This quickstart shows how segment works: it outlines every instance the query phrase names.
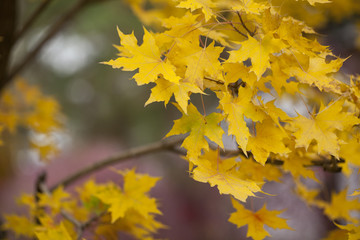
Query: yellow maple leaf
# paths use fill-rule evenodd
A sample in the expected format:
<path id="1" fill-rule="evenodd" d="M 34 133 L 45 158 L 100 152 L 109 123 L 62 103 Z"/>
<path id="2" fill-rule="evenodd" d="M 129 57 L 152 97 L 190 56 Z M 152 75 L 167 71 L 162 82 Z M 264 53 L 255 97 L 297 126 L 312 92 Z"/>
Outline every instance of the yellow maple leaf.
<path id="1" fill-rule="evenodd" d="M 228 133 L 230 135 L 234 135 L 238 144 L 246 155 L 246 149 L 250 134 L 249 130 L 246 124 L 245 116 L 255 121 L 262 121 L 265 117 L 263 112 L 258 109 L 252 102 L 251 100 L 253 96 L 251 89 L 247 88 L 240 88 L 237 90 L 238 96 L 234 97 L 231 93 L 227 92 L 221 97 L 219 102 L 222 110 L 226 116 L 226 119 L 229 124 Z"/>
<path id="2" fill-rule="evenodd" d="M 354 191 L 350 196 L 360 196 L 360 189 L 358 189 Z"/>
<path id="3" fill-rule="evenodd" d="M 205 17 L 205 21 L 207 22 L 214 14 L 212 8 L 216 7 L 215 2 L 214 4 L 212 0 L 181 0 L 177 7 L 182 8 L 190 9 L 191 13 L 192 12 L 198 9 L 201 9 Z"/>
<path id="4" fill-rule="evenodd" d="M 340 219 L 344 219 L 348 221 L 357 222 L 358 220 L 350 215 L 350 211 L 360 211 L 360 203 L 358 199 L 356 199 L 348 200 L 347 188 L 345 188 L 345 189 L 338 193 L 334 193 L 334 191 L 331 195 L 331 202 L 329 203 L 325 202 L 325 203 L 320 204 L 320 207 L 324 207 L 324 212 L 329 218 L 333 220 Z"/>
<path id="5" fill-rule="evenodd" d="M 216 75 L 220 75 L 221 71 L 221 65 L 218 59 L 220 55 L 224 48 L 216 46 L 214 41 L 206 47 L 198 47 L 198 42 L 193 42 L 182 46 L 182 49 L 190 49 L 190 53 L 189 50 L 184 51 L 184 53 L 187 53 L 183 61 L 185 61 L 187 68 L 185 74 L 185 79 L 190 82 L 196 84 L 199 88 L 203 89 L 203 80 L 205 75 L 211 76 Z"/>
<path id="6" fill-rule="evenodd" d="M 287 147 L 292 151 L 285 156 L 279 156 L 279 159 L 283 161 L 284 162 L 283 167 L 284 171 L 289 171 L 292 175 L 293 177 L 298 179 L 301 177 L 305 178 L 309 178 L 317 182 L 319 182 L 320 181 L 316 178 L 315 173 L 311 168 L 305 166 L 311 166 L 312 164 L 313 156 L 309 155 L 311 154 L 311 151 L 308 155 L 307 153 L 304 149 L 300 148 L 295 148 L 295 144 L 294 141 L 290 141 L 286 142 Z"/>
<path id="7" fill-rule="evenodd" d="M 13 215 L 4 215 L 5 221 L 3 228 L 9 230 L 13 231 L 16 235 L 16 236 L 20 236 L 33 237 L 34 235 L 34 231 L 36 227 L 36 225 L 33 221 L 28 218 L 23 216 Z"/>
<path id="8" fill-rule="evenodd" d="M 147 175 L 136 174 L 134 170 L 118 172 L 124 176 L 124 184 L 122 189 L 112 184 L 109 185 L 94 194 L 99 198 L 102 202 L 109 205 L 109 209 L 108 210 L 111 214 L 111 222 L 114 223 L 118 219 L 124 217 L 127 211 L 134 210 L 146 218 L 151 214 L 161 214 L 157 207 L 156 199 L 148 197 L 148 193 L 153 186 L 155 185 L 159 178 L 151 177 Z"/>
<path id="9" fill-rule="evenodd" d="M 128 35 L 124 34 L 118 29 L 118 33 L 121 40 L 121 46 L 116 47 L 120 51 L 119 58 L 102 63 L 110 65 L 114 68 L 121 68 L 126 71 L 133 71 L 139 68 L 139 72 L 133 76 L 139 86 L 145 84 L 155 81 L 161 73 L 165 79 L 174 83 L 178 83 L 180 79 L 175 73 L 176 69 L 170 62 L 168 59 L 162 59 L 163 56 L 156 43 L 154 36 L 144 28 L 143 44 L 139 46 L 137 45 L 137 41 L 133 33 Z"/>
<path id="10" fill-rule="evenodd" d="M 237 161 L 236 163 L 235 158 L 224 159 L 220 159 L 219 150 L 210 150 L 209 152 L 205 152 L 205 154 L 192 162 L 196 165 L 192 172 L 192 177 L 197 181 L 206 183 L 207 181 L 211 187 L 217 185 L 220 194 L 230 194 L 240 201 L 246 201 L 248 196 L 254 196 L 254 192 L 258 192 L 262 190 L 259 186 L 263 181 L 255 182 L 251 180 L 242 179 L 236 169 Z"/>
<path id="11" fill-rule="evenodd" d="M 239 168 L 239 176 L 244 179 L 248 179 L 252 180 L 256 182 L 261 182 L 265 179 L 268 181 L 275 181 L 280 182 L 280 179 L 283 175 L 279 168 L 270 164 L 262 165 L 257 162 L 250 156 L 249 158 L 241 158 L 241 161 L 237 164 Z"/>
<path id="12" fill-rule="evenodd" d="M 298 180 L 296 182 L 295 180 L 296 186 L 296 190 L 295 190 L 298 196 L 300 196 L 304 201 L 305 199 L 306 204 L 311 205 L 309 204 L 315 205 L 317 201 L 316 198 L 320 193 L 320 190 L 316 189 L 314 190 L 310 190 L 302 183 Z"/>
<path id="13" fill-rule="evenodd" d="M 318 113 L 314 116 L 309 119 L 301 115 L 294 119 L 291 124 L 297 129 L 293 134 L 296 138 L 296 147 L 305 147 L 306 150 L 313 139 L 317 141 L 318 151 L 319 154 L 324 152 L 332 155 L 339 158 L 340 142 L 334 130 L 346 131 L 356 124 L 360 124 L 360 120 L 352 112 L 344 112 L 343 109 L 344 100 L 338 100 L 338 101 L 331 103 L 326 107 L 322 106 Z"/>
<path id="14" fill-rule="evenodd" d="M 63 222 L 62 222 L 57 226 L 49 226 L 49 225 L 45 227 L 37 227 L 35 233 L 36 237 L 40 240 L 50 240 L 48 239 L 57 240 L 73 240 L 76 238 L 71 237 L 70 233 L 68 231 Z"/>
<path id="15" fill-rule="evenodd" d="M 264 165 L 271 152 L 276 154 L 280 154 L 289 153 L 291 150 L 284 145 L 283 139 L 288 137 L 281 129 L 277 127 L 271 119 L 267 119 L 260 123 L 256 123 L 256 136 L 251 136 L 248 143 L 247 150 L 251 151 L 253 155 L 255 160 L 261 164 Z"/>
<path id="16" fill-rule="evenodd" d="M 63 186 L 60 186 L 53 191 L 51 195 L 45 194 L 47 193 L 42 193 L 38 194 L 39 196 L 39 206 L 45 207 L 49 207 L 50 208 L 53 215 L 55 215 L 61 211 L 59 210 L 66 208 L 66 205 L 69 200 L 70 196 L 65 190 L 64 192 Z"/>
<path id="17" fill-rule="evenodd" d="M 145 104 L 145 106 L 153 102 L 164 101 L 165 107 L 170 99 L 173 94 L 176 101 L 184 112 L 187 114 L 187 109 L 189 97 L 189 93 L 203 93 L 197 86 L 188 82 L 182 82 L 178 84 L 173 83 L 161 77 L 156 81 L 156 86 L 151 89 L 151 94 L 149 98 Z"/>
<path id="18" fill-rule="evenodd" d="M 344 239 L 349 240 L 348 237 L 348 231 L 343 229 L 337 229 L 330 231 L 330 232 L 326 238 L 322 238 L 321 240 L 337 240 Z"/>
<path id="19" fill-rule="evenodd" d="M 259 2 L 261 1 L 247 0 L 239 0 L 241 1 L 236 1 L 236 4 L 232 4 L 232 10 L 244 12 L 248 14 L 259 14 L 269 7 L 268 3 L 265 1 Z"/>
<path id="20" fill-rule="evenodd" d="M 347 232 L 348 240 L 359 240 L 360 232 L 360 225 L 350 224 L 344 225 L 340 225 L 335 223 L 335 225 L 339 227 L 340 229 L 348 231 Z"/>
<path id="21" fill-rule="evenodd" d="M 322 3 L 320 4 L 327 3 L 331 3 L 331 1 L 329 0 L 301 0 L 303 1 L 307 1 L 310 5 L 314 6 L 316 2 L 317 3 Z M 299 0 L 295 0 L 297 1 Z"/>
<path id="22" fill-rule="evenodd" d="M 310 85 L 311 86 L 313 85 L 317 87 L 322 91 L 330 91 L 341 94 L 341 86 L 345 84 L 338 80 L 331 76 L 331 75 L 339 70 L 345 60 L 339 58 L 328 63 L 326 62 L 325 57 L 310 57 L 308 67 L 304 66 L 294 66 L 283 70 L 291 76 L 295 76 L 299 81 Z"/>
<path id="23" fill-rule="evenodd" d="M 241 49 L 237 50 L 230 51 L 230 56 L 227 62 L 241 62 L 246 60 L 250 58 L 252 66 L 251 70 L 256 74 L 259 80 L 265 71 L 270 65 L 269 58 L 270 60 L 270 54 L 276 53 L 280 51 L 285 47 L 281 40 L 273 37 L 273 34 L 267 33 L 262 39 L 258 40 L 250 36 L 245 41 L 241 42 Z"/>
<path id="24" fill-rule="evenodd" d="M 190 103 L 188 106 L 188 116 L 183 112 L 179 106 L 175 105 L 184 115 L 179 119 L 174 121 L 174 125 L 170 131 L 166 136 L 167 137 L 174 135 L 189 133 L 190 132 L 189 136 L 186 137 L 181 146 L 187 150 L 187 158 L 191 161 L 197 158 L 201 153 L 202 149 L 208 150 L 209 146 L 207 141 L 205 138 L 206 135 L 211 141 L 213 141 L 221 147 L 223 148 L 222 137 L 224 131 L 218 124 L 223 120 L 223 116 L 219 113 L 212 113 L 208 116 L 204 116 L 199 113 L 195 106 Z"/>
<path id="25" fill-rule="evenodd" d="M 257 212 L 253 212 L 244 208 L 244 206 L 234 199 L 232 199 L 233 206 L 236 210 L 236 212 L 232 213 L 228 221 L 240 227 L 248 225 L 247 237 L 251 237 L 255 240 L 261 240 L 270 235 L 264 228 L 264 225 L 276 229 L 286 229 L 293 230 L 287 224 L 285 219 L 276 216 L 282 213 L 282 211 L 272 210 L 267 210 L 265 205 L 259 210 Z"/>

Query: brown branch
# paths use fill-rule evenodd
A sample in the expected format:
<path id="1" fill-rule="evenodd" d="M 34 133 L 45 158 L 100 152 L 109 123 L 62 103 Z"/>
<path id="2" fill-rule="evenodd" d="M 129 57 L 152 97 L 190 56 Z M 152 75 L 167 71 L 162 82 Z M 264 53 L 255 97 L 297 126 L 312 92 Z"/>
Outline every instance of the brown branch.
<path id="1" fill-rule="evenodd" d="M 177 147 L 179 143 L 183 141 L 185 137 L 184 136 L 178 137 L 164 139 L 160 141 L 143 146 L 132 148 L 118 154 L 109 158 L 104 159 L 91 165 L 84 168 L 72 174 L 56 184 L 50 188 L 51 192 L 61 185 L 65 187 L 83 177 L 104 168 L 109 166 L 115 164 L 125 161 L 131 158 L 137 157 L 148 154 L 163 151 L 171 151 L 180 155 L 186 156 L 186 151 Z M 247 152 L 246 156 L 241 149 L 233 150 L 221 149 L 220 152 L 221 156 L 226 157 L 240 156 L 248 158 L 253 155 L 251 152 Z M 328 163 L 334 164 L 334 160 L 322 159 L 320 160 L 314 160 L 312 165 L 307 165 L 304 167 L 323 166 L 325 171 L 329 171 L 330 170 L 324 167 L 330 164 Z M 283 165 L 283 160 L 274 159 L 269 158 L 266 163 L 274 165 Z M 211 149 L 217 149 L 218 147 L 213 144 L 209 144 Z"/>
<path id="2" fill-rule="evenodd" d="M 215 83 L 220 85 L 224 85 L 224 82 L 220 81 L 221 80 L 214 79 L 210 77 L 204 76 L 204 79 L 210 81 L 215 82 Z"/>
<path id="3" fill-rule="evenodd" d="M 230 20 L 229 24 L 233 27 L 235 31 L 242 35 L 243 37 L 248 38 L 248 36 L 235 27 L 235 26 Z"/>
<path id="4" fill-rule="evenodd" d="M 5 82 L 0 84 L 0 89 L 3 89 L 6 84 L 13 78 L 18 74 L 37 56 L 45 45 L 58 33 L 59 33 L 61 29 L 65 27 L 68 22 L 73 18 L 85 7 L 92 3 L 99 1 L 100 0 L 79 0 L 72 8 L 61 17 L 58 21 L 53 24 L 49 30 L 46 35 L 38 45 L 33 48 L 31 52 L 29 52 L 17 66 L 12 69 L 12 70 L 8 75 Z"/>
<path id="5" fill-rule="evenodd" d="M 80 240 L 83 232 L 83 224 L 74 217 L 69 213 L 63 209 L 60 209 L 60 212 L 61 216 L 69 221 L 75 226 L 77 235 L 77 240 Z M 49 196 L 51 196 L 51 193 L 44 182 L 42 182 L 39 186 L 41 190 L 41 192 Z"/>
<path id="6" fill-rule="evenodd" d="M 75 181 L 87 175 L 104 168 L 113 164 L 122 162 L 130 158 L 137 157 L 148 154 L 172 149 L 181 142 L 183 141 L 184 137 L 179 137 L 175 138 L 169 138 L 153 143 L 143 146 L 132 148 L 118 154 L 114 156 L 95 163 L 89 166 L 84 168 L 77 172 L 69 176 L 49 189 L 52 191 L 61 185 L 65 187 Z"/>
<path id="7" fill-rule="evenodd" d="M 0 0 L 0 85 L 4 85 L 7 80 L 7 76 L 11 49 L 12 49 L 16 25 L 16 17 L 17 13 L 16 2 L 18 1 L 12 0 Z"/>
<path id="8" fill-rule="evenodd" d="M 35 22 L 44 11 L 52 0 L 43 0 L 42 2 L 32 14 L 29 18 L 25 23 L 21 29 L 22 30 L 19 30 L 15 36 L 14 41 L 14 43 L 21 38 L 23 34 L 29 30 L 33 25 Z"/>
<path id="9" fill-rule="evenodd" d="M 255 28 L 254 32 L 250 31 L 247 27 L 242 18 L 240 13 L 237 11 L 237 14 L 244 29 L 248 32 L 251 37 L 253 37 L 256 31 L 256 30 Z"/>

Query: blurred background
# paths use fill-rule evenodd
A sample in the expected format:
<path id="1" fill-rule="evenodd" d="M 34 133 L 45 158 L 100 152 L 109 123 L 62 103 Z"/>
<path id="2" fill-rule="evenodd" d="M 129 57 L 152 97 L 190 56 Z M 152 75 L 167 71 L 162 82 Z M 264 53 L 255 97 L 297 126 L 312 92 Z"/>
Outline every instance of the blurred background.
<path id="1" fill-rule="evenodd" d="M 57 100 L 60 106 L 62 127 L 51 133 L 60 152 L 51 158 L 48 164 L 40 160 L 42 152 L 31 147 L 28 138 L 42 138 L 41 134 L 30 133 L 21 127 L 13 134 L 4 131 L 2 139 L 4 143 L 0 148 L 0 213 L 19 213 L 23 210 L 16 205 L 14 199 L 24 192 L 33 193 L 37 176 L 45 170 L 48 176 L 47 182 L 50 186 L 84 166 L 103 159 L 128 148 L 138 146 L 160 140 L 170 130 L 173 120 L 181 116 L 171 104 L 166 109 L 162 103 L 154 103 L 144 108 L 144 104 L 150 95 L 150 86 L 138 86 L 131 78 L 132 74 L 113 69 L 109 66 L 99 63 L 116 57 L 116 49 L 111 45 L 120 43 L 115 27 L 120 28 L 126 34 L 133 32 L 141 42 L 143 32 L 142 25 L 126 3 L 120 0 L 108 0 L 95 3 L 83 8 L 66 26 L 43 47 L 37 57 L 33 59 L 20 74 L 27 84 L 37 86 L 43 95 L 50 96 Z M 160 238 L 179 239 L 246 239 L 246 228 L 238 229 L 227 220 L 233 210 L 228 196 L 220 196 L 216 189 L 189 179 L 187 163 L 175 154 L 167 153 L 156 153 L 120 164 L 114 168 L 130 168 L 136 166 L 137 171 L 164 178 L 157 184 L 151 195 L 160 200 L 160 208 L 163 213 L 158 219 L 169 227 L 158 234 Z M 343 57 L 352 56 L 346 61 L 342 70 L 346 73 L 356 74 L 360 71 L 359 13 L 360 5 L 356 0 L 338 1 L 334 0 L 331 7 L 316 10 L 304 2 L 290 3 L 295 1 L 278 1 L 285 13 L 290 11 L 293 16 L 304 19 L 320 33 L 321 42 L 331 47 L 336 55 Z M 278 231 L 269 231 L 277 239 L 301 239 L 316 240 L 326 236 L 328 230 L 333 225 L 316 209 L 307 207 L 291 190 L 294 185 L 291 181 L 291 177 L 286 176 L 281 183 L 268 183 L 264 190 L 277 195 L 268 199 L 268 209 L 291 209 L 280 216 L 292 219 L 287 223 L 298 232 Z M 73 0 L 54 0 L 15 46 L 11 56 L 11 66 L 15 66 L 43 37 L 51 24 L 75 4 Z M 17 26 L 21 27 L 43 1 L 37 0 L 18 0 L 17 5 Z M 92 176 L 101 182 L 115 179 L 117 175 L 106 169 Z M 264 202 L 264 196 L 253 200 L 253 204 L 260 207 Z M 319 169 L 319 178 L 325 180 L 331 178 Z M 298 13 L 305 11 L 308 15 Z"/>

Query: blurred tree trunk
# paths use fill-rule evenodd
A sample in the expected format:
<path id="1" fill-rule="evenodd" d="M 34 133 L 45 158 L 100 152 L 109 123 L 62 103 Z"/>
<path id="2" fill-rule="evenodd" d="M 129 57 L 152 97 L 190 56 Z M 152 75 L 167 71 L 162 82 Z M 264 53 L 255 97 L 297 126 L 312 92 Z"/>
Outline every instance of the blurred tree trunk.
<path id="1" fill-rule="evenodd" d="M 9 60 L 11 49 L 14 39 L 16 24 L 16 0 L 0 0 L 0 90 L 2 90 L 8 81 L 7 76 L 8 70 Z"/>

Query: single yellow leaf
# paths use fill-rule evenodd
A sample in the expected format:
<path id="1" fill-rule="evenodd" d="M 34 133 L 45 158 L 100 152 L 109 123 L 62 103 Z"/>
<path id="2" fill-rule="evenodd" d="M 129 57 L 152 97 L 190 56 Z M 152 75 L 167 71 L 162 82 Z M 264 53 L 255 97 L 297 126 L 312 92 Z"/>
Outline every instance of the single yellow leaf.
<path id="1" fill-rule="evenodd" d="M 255 160 L 264 166 L 271 152 L 277 154 L 282 154 L 289 153 L 291 150 L 284 145 L 283 139 L 288 137 L 281 129 L 277 127 L 271 119 L 267 119 L 260 123 L 256 123 L 256 136 L 251 136 L 248 143 L 247 150 L 251 151 L 253 155 Z"/>
<path id="2" fill-rule="evenodd" d="M 310 118 L 307 118 L 301 115 L 294 119 L 295 120 L 291 123 L 297 130 L 293 134 L 296 138 L 296 147 L 304 147 L 306 150 L 313 139 L 317 141 L 318 151 L 319 154 L 325 152 L 330 154 L 338 158 L 339 157 L 340 143 L 341 143 L 335 132 L 335 130 L 345 131 L 351 128 L 356 124 L 360 124 L 360 120 L 356 117 L 354 113 L 348 112 L 343 112 L 343 108 L 344 100 L 340 100 L 331 103 L 326 107 L 322 106 L 318 113 Z"/>
<path id="3" fill-rule="evenodd" d="M 180 79 L 175 73 L 176 69 L 170 62 L 168 59 L 161 59 L 164 57 L 156 44 L 154 36 L 144 28 L 143 44 L 139 46 L 137 45 L 137 41 L 133 33 L 128 35 L 124 34 L 118 29 L 119 36 L 120 36 L 122 45 L 116 48 L 120 51 L 119 58 L 102 63 L 110 65 L 114 68 L 121 68 L 126 71 L 133 71 L 139 68 L 139 72 L 133 76 L 139 86 L 145 84 L 156 81 L 161 73 L 166 80 L 174 83 L 178 83 Z"/>
<path id="4" fill-rule="evenodd" d="M 145 104 L 145 106 L 153 102 L 164 101 L 165 107 L 173 94 L 176 101 L 184 112 L 187 114 L 188 99 L 189 101 L 190 97 L 188 96 L 192 93 L 203 93 L 197 86 L 191 83 L 187 82 L 180 82 L 180 84 L 176 84 L 169 81 L 161 77 L 156 80 L 156 86 L 151 89 L 151 94 L 149 98 Z"/>
<path id="5" fill-rule="evenodd" d="M 265 205 L 259 210 L 257 212 L 253 212 L 244 208 L 244 206 L 234 199 L 232 199 L 233 206 L 236 210 L 236 212 L 232 213 L 228 221 L 240 227 L 248 225 L 247 237 L 251 237 L 255 240 L 261 240 L 270 235 L 264 228 L 264 225 L 276 229 L 286 229 L 293 230 L 287 224 L 285 219 L 278 217 L 278 215 L 282 213 L 282 211 L 272 210 L 267 210 Z"/>
<path id="6" fill-rule="evenodd" d="M 197 158 L 201 153 L 201 149 L 208 150 L 209 146 L 205 136 L 206 136 L 212 141 L 213 141 L 221 147 L 223 148 L 222 137 L 224 132 L 219 124 L 223 120 L 223 116 L 219 113 L 212 113 L 208 116 L 204 116 L 199 113 L 195 106 L 190 103 L 188 106 L 188 113 L 187 115 L 183 112 L 179 106 L 175 105 L 184 115 L 179 119 L 174 121 L 173 127 L 170 131 L 166 136 L 167 137 L 180 134 L 191 133 L 185 139 L 181 145 L 187 150 L 187 158 L 191 161 Z"/>
<path id="7" fill-rule="evenodd" d="M 254 196 L 254 192 L 258 192 L 262 190 L 259 186 L 263 181 L 256 182 L 246 179 L 242 179 L 236 168 L 237 163 L 234 158 L 224 159 L 220 159 L 219 150 L 210 150 L 209 152 L 205 152 L 205 154 L 192 162 L 196 165 L 192 172 L 192 177 L 197 181 L 206 183 L 207 181 L 213 188 L 216 184 L 220 194 L 230 194 L 237 199 L 241 201 L 246 201 L 248 196 Z"/>
<path id="8" fill-rule="evenodd" d="M 191 11 L 192 12 L 198 9 L 201 9 L 205 17 L 205 21 L 207 22 L 214 14 L 212 8 L 214 8 L 216 6 L 214 2 L 211 0 L 181 0 L 177 7 L 182 8 L 190 9 Z"/>
<path id="9" fill-rule="evenodd" d="M 238 62 L 242 62 L 250 58 L 252 66 L 251 69 L 256 75 L 259 80 L 265 71 L 270 65 L 269 58 L 270 60 L 270 55 L 281 51 L 285 46 L 280 39 L 275 39 L 271 33 L 267 33 L 262 39 L 258 40 L 250 36 L 245 41 L 241 42 L 241 49 L 237 50 L 230 51 L 230 56 L 227 62 L 234 63 Z"/>

